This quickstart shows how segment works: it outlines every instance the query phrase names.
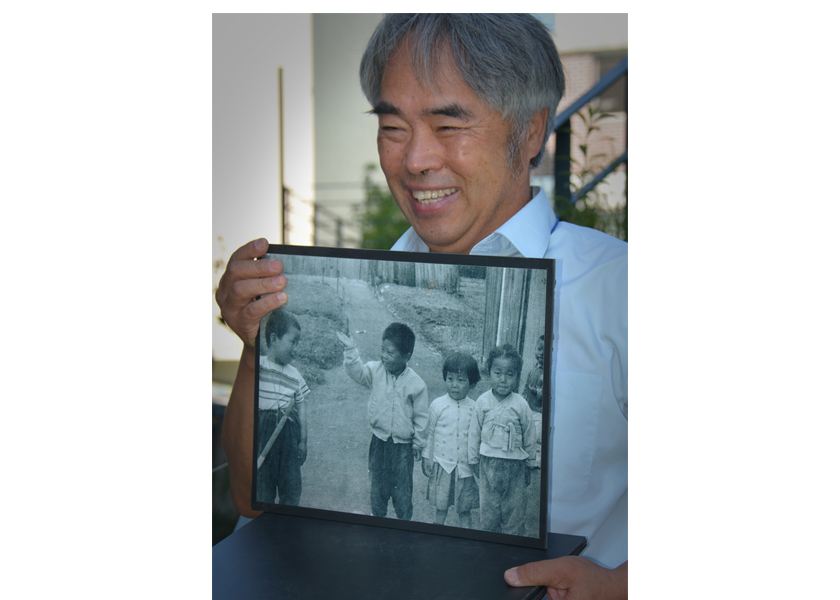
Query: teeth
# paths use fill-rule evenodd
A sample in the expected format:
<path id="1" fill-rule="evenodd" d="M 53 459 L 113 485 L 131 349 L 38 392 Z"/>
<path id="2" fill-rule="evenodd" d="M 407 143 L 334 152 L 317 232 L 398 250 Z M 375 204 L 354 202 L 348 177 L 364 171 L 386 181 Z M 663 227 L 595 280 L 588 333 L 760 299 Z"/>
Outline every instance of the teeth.
<path id="1" fill-rule="evenodd" d="M 412 192 L 413 197 L 422 204 L 427 204 L 434 200 L 450 195 L 456 192 L 458 188 L 448 188 L 448 189 L 429 191 L 418 191 Z"/>

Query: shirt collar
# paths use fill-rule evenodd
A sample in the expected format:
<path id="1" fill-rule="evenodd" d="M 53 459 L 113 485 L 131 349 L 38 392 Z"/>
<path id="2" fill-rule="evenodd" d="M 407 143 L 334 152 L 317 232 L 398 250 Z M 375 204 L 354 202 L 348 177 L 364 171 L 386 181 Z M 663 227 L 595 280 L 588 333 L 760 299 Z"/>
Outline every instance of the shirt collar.
<path id="1" fill-rule="evenodd" d="M 406 374 L 408 369 L 407 363 L 404 369 L 400 373 L 395 375 L 385 370 L 386 380 L 391 380 L 396 381 L 400 378 L 405 374 Z M 384 370 L 384 364 L 383 367 Z"/>
<path id="2" fill-rule="evenodd" d="M 279 371 L 283 370 L 284 366 L 271 360 L 266 356 L 261 356 L 260 358 L 261 362 L 261 366 L 271 369 Z"/>
<path id="3" fill-rule="evenodd" d="M 538 187 L 531 187 L 532 200 L 492 234 L 480 242 L 471 250 L 470 254 L 479 255 L 523 256 L 530 258 L 543 258 L 548 247 L 550 234 L 556 221 L 556 217 L 544 191 Z M 401 251 L 428 252 L 429 248 L 410 227 L 391 249 Z"/>

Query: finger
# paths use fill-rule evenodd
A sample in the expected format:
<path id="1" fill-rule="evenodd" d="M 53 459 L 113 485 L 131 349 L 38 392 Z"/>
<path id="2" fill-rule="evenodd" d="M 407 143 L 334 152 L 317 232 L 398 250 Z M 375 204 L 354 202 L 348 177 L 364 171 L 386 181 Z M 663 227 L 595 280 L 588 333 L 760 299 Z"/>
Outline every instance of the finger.
<path id="1" fill-rule="evenodd" d="M 287 299 L 285 292 L 277 294 L 271 294 L 250 303 L 237 313 L 234 313 L 235 321 L 235 325 L 226 319 L 243 342 L 249 348 L 254 348 L 261 320 L 264 316 L 282 306 L 286 303 Z"/>
<path id="2" fill-rule="evenodd" d="M 285 292 L 281 292 L 276 294 L 270 294 L 266 295 L 261 298 L 250 303 L 242 309 L 241 315 L 244 320 L 252 324 L 255 329 L 258 325 L 262 318 L 272 311 L 284 305 L 287 300 L 287 296 Z"/>
<path id="3" fill-rule="evenodd" d="M 519 568 L 515 567 L 505 571 L 504 576 L 505 581 L 510 585 L 516 587 L 523 586 L 528 584 L 520 579 Z"/>
<path id="4" fill-rule="evenodd" d="M 508 584 L 514 586 L 541 585 L 553 587 L 560 587 L 557 583 L 563 579 L 563 566 L 562 559 L 552 559 L 550 560 L 540 561 L 529 563 L 510 569 L 504 573 L 504 577 Z"/>
<path id="5" fill-rule="evenodd" d="M 246 260 L 230 261 L 219 282 L 219 291 L 222 295 L 226 295 L 229 289 L 234 285 L 241 281 L 254 280 L 277 277 L 282 272 L 283 266 L 281 261 L 277 259 L 269 259 L 265 260 Z"/>
<path id="6" fill-rule="evenodd" d="M 242 246 L 232 253 L 218 287 L 223 290 L 231 283 L 242 278 L 275 275 L 279 274 L 282 269 L 282 265 L 271 261 L 257 261 L 253 260 L 264 255 L 269 248 L 267 240 L 260 238 Z M 256 272 L 252 271 L 257 263 L 261 263 L 256 268 Z"/>
<path id="7" fill-rule="evenodd" d="M 232 253 L 230 261 L 241 260 L 249 260 L 257 258 L 263 255 L 268 250 L 269 244 L 265 238 L 259 238 L 244 245 Z"/>
<path id="8" fill-rule="evenodd" d="M 243 260 L 230 263 L 231 270 L 242 279 L 258 278 L 275 276 L 281 273 L 283 269 L 283 264 L 279 259 L 273 258 L 266 258 L 257 260 Z"/>
<path id="9" fill-rule="evenodd" d="M 229 310 L 236 310 L 245 307 L 255 299 L 268 294 L 276 294 L 284 291 L 287 281 L 285 276 L 279 275 L 272 278 L 247 279 L 235 282 L 224 295 L 224 300 L 225 308 Z"/>

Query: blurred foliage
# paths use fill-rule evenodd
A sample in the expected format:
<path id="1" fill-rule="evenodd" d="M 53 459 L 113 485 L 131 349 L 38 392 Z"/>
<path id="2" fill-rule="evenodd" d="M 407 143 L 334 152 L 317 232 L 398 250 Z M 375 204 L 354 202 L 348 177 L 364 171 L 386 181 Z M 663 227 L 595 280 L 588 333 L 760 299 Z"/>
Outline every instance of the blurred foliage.
<path id="1" fill-rule="evenodd" d="M 561 220 L 602 231 L 622 240 L 628 241 L 627 180 L 625 177 L 624 201 L 619 207 L 610 207 L 608 203 L 608 195 L 603 191 L 604 179 L 572 204 L 569 197 L 557 193 L 555 199 L 555 211 Z M 603 153 L 592 153 L 591 144 L 596 133 L 602 130 L 598 124 L 605 119 L 614 118 L 613 114 L 602 111 L 596 102 L 587 106 L 576 113 L 583 121 L 585 131 L 578 146 L 582 154 L 582 160 L 578 160 L 571 156 L 562 156 L 578 168 L 572 170 L 580 176 L 571 178 L 570 185 L 572 195 L 579 193 L 607 164 L 608 156 Z M 614 139 L 601 137 L 599 141 L 611 141 Z"/>
<path id="2" fill-rule="evenodd" d="M 359 221 L 362 235 L 361 248 L 370 249 L 390 249 L 399 238 L 408 229 L 409 224 L 387 189 L 383 189 L 372 181 L 372 175 L 376 168 L 376 164 L 370 163 L 365 168 L 364 186 L 365 196 L 365 202 L 357 211 L 356 217 Z"/>

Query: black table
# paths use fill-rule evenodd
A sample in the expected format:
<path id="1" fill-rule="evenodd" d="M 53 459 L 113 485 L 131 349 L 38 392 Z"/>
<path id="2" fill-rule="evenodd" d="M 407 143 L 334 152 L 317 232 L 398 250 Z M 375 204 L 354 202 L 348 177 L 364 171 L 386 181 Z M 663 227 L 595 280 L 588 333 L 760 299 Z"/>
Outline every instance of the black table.
<path id="1" fill-rule="evenodd" d="M 265 513 L 213 547 L 213 599 L 218 600 L 332 598 L 376 600 L 390 598 L 429 600 L 484 600 L 503 599 L 518 600 L 543 598 L 544 588 L 513 588 L 504 583 L 503 574 L 506 569 L 528 562 L 580 553 L 586 545 L 584 537 L 566 535 L 548 534 L 548 550 L 542 550 L 410 531 L 276 514 Z"/>

